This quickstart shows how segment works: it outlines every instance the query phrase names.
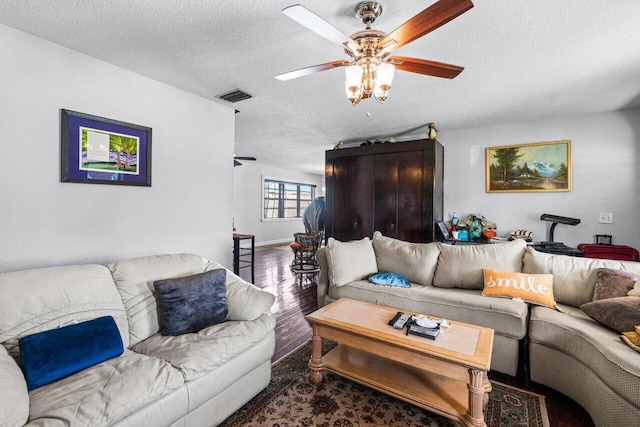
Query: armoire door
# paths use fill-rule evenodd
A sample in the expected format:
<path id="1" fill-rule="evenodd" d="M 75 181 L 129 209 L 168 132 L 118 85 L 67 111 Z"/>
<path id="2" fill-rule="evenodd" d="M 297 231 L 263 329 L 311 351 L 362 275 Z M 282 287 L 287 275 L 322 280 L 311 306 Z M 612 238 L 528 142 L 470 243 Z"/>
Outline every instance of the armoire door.
<path id="1" fill-rule="evenodd" d="M 423 154 L 421 150 L 396 153 L 381 154 L 375 155 L 374 212 L 374 228 L 387 236 L 407 241 L 417 242 L 422 241 L 423 217 Z"/>
<path id="2" fill-rule="evenodd" d="M 360 239 L 364 236 L 371 236 L 373 232 L 373 180 L 374 156 L 355 156 L 334 159 L 332 163 L 327 165 L 326 175 L 327 197 L 326 201 L 327 207 L 326 229 L 328 230 L 328 235 L 342 241 Z"/>

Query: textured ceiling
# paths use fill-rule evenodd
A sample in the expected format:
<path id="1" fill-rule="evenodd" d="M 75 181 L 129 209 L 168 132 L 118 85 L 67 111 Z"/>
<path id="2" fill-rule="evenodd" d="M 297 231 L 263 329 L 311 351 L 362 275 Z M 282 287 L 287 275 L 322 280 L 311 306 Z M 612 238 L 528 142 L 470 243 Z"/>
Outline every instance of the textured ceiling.
<path id="1" fill-rule="evenodd" d="M 278 81 L 275 75 L 300 68 L 345 58 L 343 50 L 280 13 L 293 1 L 117 0 L 88 1 L 68 0 L 3 0 L 0 4 L 0 23 L 13 27 L 206 98 L 239 88 L 253 95 L 252 99 L 226 105 L 237 109 L 235 152 L 241 156 L 256 156 L 261 163 L 323 173 L 324 151 L 341 140 L 348 142 L 424 135 L 427 122 L 434 121 L 442 131 L 621 109 L 640 106 L 640 0 L 597 1 L 593 0 L 475 0 L 475 7 L 439 29 L 395 51 L 396 55 L 418 57 L 466 67 L 453 81 L 397 71 L 387 101 L 382 106 L 370 98 L 353 107 L 345 98 L 343 69 L 335 69 L 289 81 Z M 364 28 L 352 12 L 358 1 L 309 1 L 301 3 L 349 35 Z M 383 0 L 383 14 L 372 26 L 388 33 L 434 1 Z"/>

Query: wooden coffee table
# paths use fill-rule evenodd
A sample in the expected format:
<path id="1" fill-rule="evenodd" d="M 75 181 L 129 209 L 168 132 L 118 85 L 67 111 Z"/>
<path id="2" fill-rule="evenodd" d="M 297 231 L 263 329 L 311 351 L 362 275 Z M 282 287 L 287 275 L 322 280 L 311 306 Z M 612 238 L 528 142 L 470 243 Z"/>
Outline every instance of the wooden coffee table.
<path id="1" fill-rule="evenodd" d="M 387 324 L 389 320 L 400 310 L 342 298 L 305 317 L 313 326 L 312 355 L 309 363 L 311 381 L 316 384 L 322 381 L 324 371 L 331 372 L 468 426 L 486 426 L 483 413 L 491 387 L 487 375 L 490 365 L 494 331 L 487 328 L 451 321 L 451 328 L 438 336 L 435 340 L 405 334 L 407 329 L 397 330 Z M 341 343 L 326 354 L 322 355 L 322 338 Z"/>

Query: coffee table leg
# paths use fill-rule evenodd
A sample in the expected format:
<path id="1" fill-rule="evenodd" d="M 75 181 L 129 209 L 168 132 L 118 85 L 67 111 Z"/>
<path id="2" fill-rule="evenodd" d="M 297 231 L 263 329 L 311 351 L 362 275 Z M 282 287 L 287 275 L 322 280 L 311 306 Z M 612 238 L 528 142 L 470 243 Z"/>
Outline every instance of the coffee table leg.
<path id="1" fill-rule="evenodd" d="M 311 371 L 310 375 L 310 379 L 312 383 L 317 384 L 321 383 L 323 379 L 322 366 L 322 339 L 318 332 L 318 327 L 315 325 L 313 325 L 312 346 L 312 353 L 311 358 L 309 362 L 309 367 Z"/>
<path id="2" fill-rule="evenodd" d="M 486 426 L 483 413 L 486 390 L 487 375 L 486 371 L 483 371 L 469 368 L 470 380 L 467 386 L 469 391 L 469 405 L 466 417 L 466 424 L 470 426 Z"/>
<path id="3" fill-rule="evenodd" d="M 484 391 L 483 402 L 483 411 L 487 412 L 486 411 L 486 407 L 488 403 L 489 399 L 489 394 L 492 390 L 492 386 L 488 378 L 488 373 L 484 371 L 483 380 Z"/>

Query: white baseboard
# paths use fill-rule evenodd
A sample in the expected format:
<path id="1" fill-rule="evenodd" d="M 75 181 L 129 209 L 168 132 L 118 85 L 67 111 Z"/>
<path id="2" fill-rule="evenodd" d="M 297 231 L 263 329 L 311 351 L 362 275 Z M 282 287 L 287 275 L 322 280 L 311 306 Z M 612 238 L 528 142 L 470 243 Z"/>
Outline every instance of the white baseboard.
<path id="1" fill-rule="evenodd" d="M 293 242 L 293 238 L 287 238 L 283 239 L 273 240 L 261 242 L 256 242 L 255 245 L 256 247 L 263 246 L 268 246 L 273 245 L 284 244 Z"/>

